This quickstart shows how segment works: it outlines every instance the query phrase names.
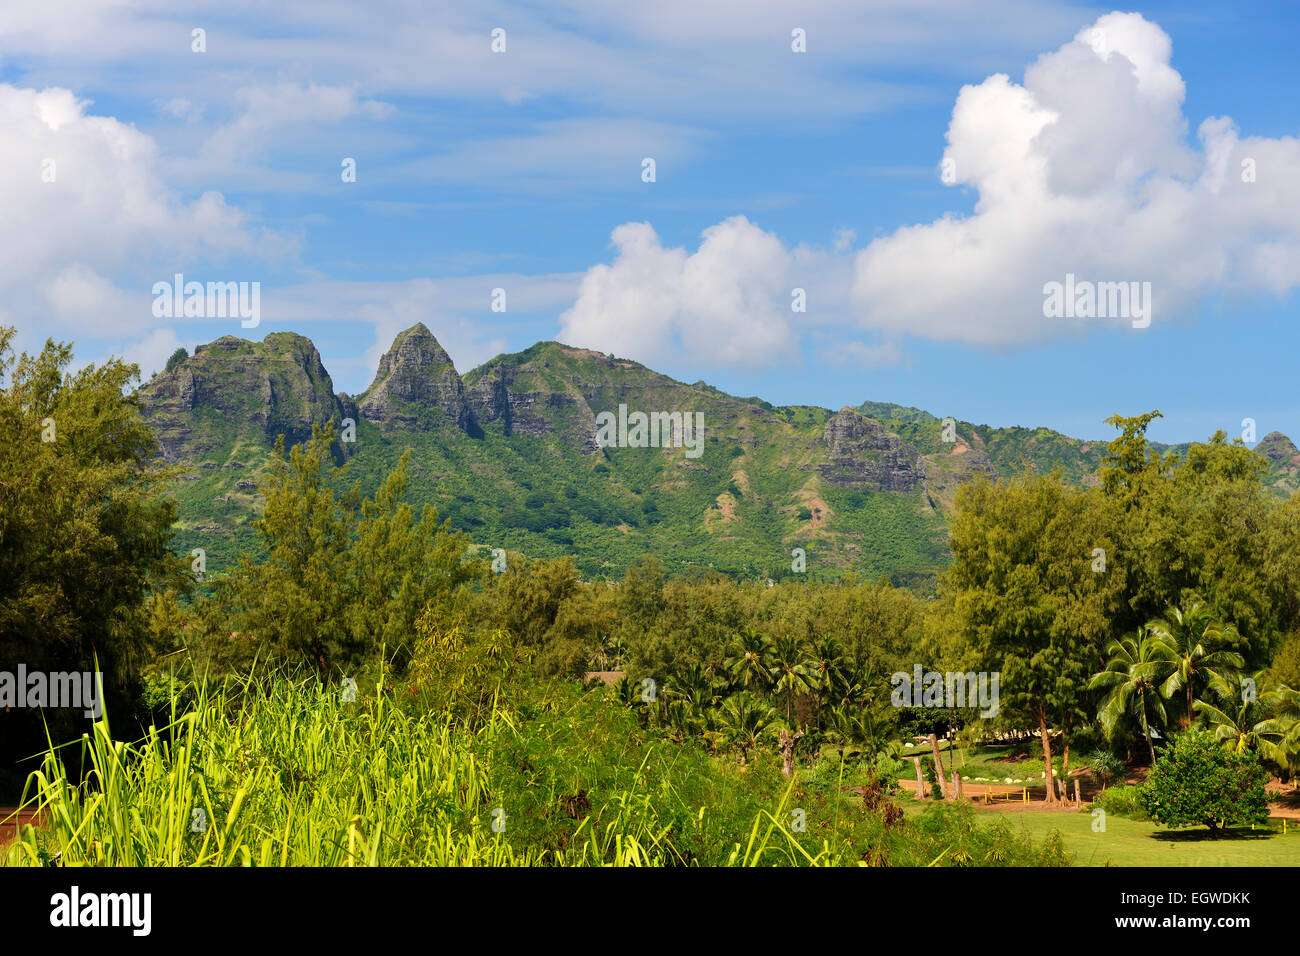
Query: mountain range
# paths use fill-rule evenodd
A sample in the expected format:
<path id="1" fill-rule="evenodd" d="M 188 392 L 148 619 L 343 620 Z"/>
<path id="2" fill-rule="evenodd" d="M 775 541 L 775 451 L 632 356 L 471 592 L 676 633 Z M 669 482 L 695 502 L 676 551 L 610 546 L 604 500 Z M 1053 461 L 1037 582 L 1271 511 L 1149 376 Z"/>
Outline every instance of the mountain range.
<path id="1" fill-rule="evenodd" d="M 742 576 L 780 578 L 792 574 L 801 548 L 809 576 L 886 575 L 899 584 L 929 583 L 947 562 L 946 521 L 957 485 L 981 472 L 993 476 L 1060 467 L 1071 482 L 1092 483 L 1105 446 L 1042 428 L 992 428 L 888 403 L 866 402 L 854 407 L 775 406 L 758 398 L 731 396 L 703 382 L 685 385 L 634 361 L 550 341 L 497 357 L 462 376 L 428 328 L 419 323 L 396 336 L 368 390 L 355 397 L 337 392 L 313 342 L 293 332 L 275 332 L 256 343 L 227 335 L 177 359 L 138 390 L 138 400 L 166 459 L 188 467 L 177 486 L 179 548 L 204 547 L 210 573 L 219 574 L 240 549 L 256 547 L 251 523 L 260 508 L 258 485 L 279 434 L 290 444 L 309 438 L 313 423 L 355 421 L 355 441 L 337 443 L 337 457 L 369 492 L 409 446 L 411 450 L 409 501 L 431 505 L 482 548 L 504 548 L 537 558 L 572 554 L 586 577 L 617 576 L 638 556 L 652 554 L 671 570 L 713 569 Z M 637 447 L 635 431 L 620 448 L 598 439 L 597 416 L 620 408 L 635 422 L 634 413 L 702 413 L 704 448 L 690 457 L 665 427 L 662 442 Z M 1255 447 L 1269 461 L 1267 481 L 1278 495 L 1290 495 L 1300 484 L 1300 453 L 1287 437 L 1274 431 Z"/>

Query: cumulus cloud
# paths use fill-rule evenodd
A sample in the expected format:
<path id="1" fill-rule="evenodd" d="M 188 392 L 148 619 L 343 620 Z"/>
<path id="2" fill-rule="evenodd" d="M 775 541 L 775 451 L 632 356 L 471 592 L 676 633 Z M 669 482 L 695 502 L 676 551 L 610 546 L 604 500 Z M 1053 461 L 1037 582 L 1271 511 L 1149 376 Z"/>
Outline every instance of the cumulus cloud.
<path id="1" fill-rule="evenodd" d="M 788 360 L 797 340 L 791 325 L 791 289 L 789 274 L 793 257 L 777 237 L 738 215 L 706 229 L 698 250 L 688 254 L 684 248 L 664 248 L 649 223 L 627 223 L 613 230 L 612 243 L 618 251 L 613 264 L 593 266 L 582 280 L 576 303 L 560 316 L 562 341 L 652 363 L 688 355 L 712 363 L 740 366 L 759 366 Z"/>
<path id="2" fill-rule="evenodd" d="M 40 91 L 0 84 L 0 166 L 11 172 L 0 179 L 0 203 L 7 227 L 0 231 L 0 294 L 22 326 L 28 316 L 50 316 L 77 332 L 100 338 L 143 331 L 157 324 L 150 311 L 150 285 L 202 256 L 277 255 L 288 250 L 276 237 L 256 231 L 219 193 L 207 192 L 188 203 L 168 188 L 157 170 L 158 154 L 154 140 L 129 125 L 87 112 L 88 103 L 65 89 L 53 88 Z M 116 282 L 124 275 L 132 276 L 125 289 Z"/>
<path id="3" fill-rule="evenodd" d="M 943 165 L 953 183 L 971 187 L 979 194 L 973 213 L 904 228 L 871 243 L 857 255 L 852 297 L 863 328 L 990 346 L 1016 345 L 1089 329 L 1086 320 L 1044 318 L 1044 285 L 1071 274 L 1093 282 L 1150 281 L 1154 300 L 1153 325 L 1174 318 L 1208 292 L 1223 290 L 1283 294 L 1300 285 L 1300 139 L 1241 137 L 1230 118 L 1204 119 L 1197 131 L 1199 149 L 1186 146 L 1183 78 L 1170 66 L 1171 41 L 1161 29 L 1138 14 L 1111 13 L 1028 67 L 1021 85 L 1001 73 L 961 90 L 952 113 Z"/>

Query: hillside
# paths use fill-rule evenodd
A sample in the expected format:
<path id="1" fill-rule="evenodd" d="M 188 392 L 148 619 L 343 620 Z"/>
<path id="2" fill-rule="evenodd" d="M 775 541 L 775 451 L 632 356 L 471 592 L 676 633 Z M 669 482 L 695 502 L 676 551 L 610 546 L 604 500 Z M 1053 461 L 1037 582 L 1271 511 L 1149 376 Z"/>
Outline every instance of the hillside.
<path id="1" fill-rule="evenodd" d="M 502 547 L 532 556 L 574 555 L 585 576 L 618 575 L 637 557 L 653 553 L 671 570 L 714 569 L 743 576 L 780 578 L 791 574 L 792 548 L 805 549 L 809 576 L 834 577 L 850 571 L 903 583 L 925 583 L 946 563 L 945 514 L 957 485 L 978 472 L 1008 476 L 1024 462 L 1039 470 L 1061 465 L 1071 481 L 1088 482 L 1104 448 L 1043 429 L 998 429 L 957 421 L 951 442 L 943 440 L 941 419 L 920 410 L 872 402 L 835 411 L 808 406 L 776 407 L 759 399 L 733 397 L 702 382 L 683 384 L 632 361 L 548 341 L 495 358 L 462 377 L 422 323 L 400 334 L 381 361 L 374 382 L 358 397 L 336 393 L 313 343 L 294 333 L 272 333 L 261 344 L 226 336 L 143 385 L 138 396 L 167 459 L 192 466 L 178 486 L 178 546 L 204 548 L 213 575 L 255 542 L 249 525 L 260 504 L 256 488 L 277 434 L 300 442 L 317 422 L 354 418 L 357 441 L 338 445 L 339 458 L 368 492 L 408 446 L 412 449 L 410 500 L 430 504 L 482 547 Z M 637 446 L 636 412 L 703 416 L 703 442 L 691 448 L 692 434 L 664 429 L 664 441 Z M 1262 441 L 1281 493 L 1300 469 L 1300 453 L 1281 435 Z M 600 422 L 621 417 L 627 444 L 602 447 Z"/>

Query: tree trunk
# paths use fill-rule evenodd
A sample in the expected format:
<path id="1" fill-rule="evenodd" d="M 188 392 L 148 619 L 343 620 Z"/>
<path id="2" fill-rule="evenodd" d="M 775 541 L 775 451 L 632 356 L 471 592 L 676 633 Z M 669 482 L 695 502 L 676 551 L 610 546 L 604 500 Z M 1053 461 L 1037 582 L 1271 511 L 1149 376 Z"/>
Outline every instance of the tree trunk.
<path id="1" fill-rule="evenodd" d="M 931 733 L 929 737 L 936 769 L 936 778 L 940 791 L 941 797 L 946 800 L 948 799 L 948 789 L 944 777 L 944 771 L 937 740 L 937 734 Z"/>
<path id="2" fill-rule="evenodd" d="M 1070 730 L 1072 726 L 1073 719 L 1072 717 L 1067 721 L 1063 719 L 1063 777 L 1068 792 L 1069 776 L 1069 763 L 1070 757 L 1069 752 L 1070 734 Z"/>
<path id="3" fill-rule="evenodd" d="M 1145 738 L 1148 745 L 1150 756 L 1151 766 L 1154 766 L 1156 759 L 1155 753 L 1150 731 L 1149 723 L 1146 719 L 1145 714 L 1145 698 L 1141 703 L 1144 709 L 1142 722 Z"/>
<path id="4" fill-rule="evenodd" d="M 311 644 L 312 650 L 316 657 L 321 676 L 322 681 L 328 681 L 329 671 L 328 663 L 324 647 L 318 638 L 313 638 Z"/>
<path id="5" fill-rule="evenodd" d="M 1050 746 L 1049 732 L 1046 724 L 1044 708 L 1040 702 L 1038 709 L 1039 727 L 1043 746 L 1045 767 L 1045 784 L 1046 796 L 1048 804 L 1057 802 L 1054 786 L 1054 778 Z"/>
<path id="6" fill-rule="evenodd" d="M 793 773 L 794 750 L 797 741 L 805 735 L 802 730 L 792 736 L 787 729 L 781 729 L 779 736 L 779 747 L 783 762 L 783 775 L 789 778 Z"/>
<path id="7" fill-rule="evenodd" d="M 921 758 L 918 756 L 914 756 L 914 763 L 918 787 L 918 799 L 925 800 L 925 786 L 921 766 Z"/>

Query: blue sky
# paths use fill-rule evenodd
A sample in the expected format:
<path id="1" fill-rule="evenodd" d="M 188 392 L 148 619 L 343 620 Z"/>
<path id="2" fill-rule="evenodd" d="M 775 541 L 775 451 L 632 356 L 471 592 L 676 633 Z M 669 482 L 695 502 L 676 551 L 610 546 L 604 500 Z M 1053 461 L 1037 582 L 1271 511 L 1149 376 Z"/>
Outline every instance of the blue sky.
<path id="1" fill-rule="evenodd" d="M 1106 416 L 1162 409 L 1153 438 L 1190 441 L 1254 418 L 1259 438 L 1275 428 L 1300 439 L 1300 403 L 1293 388 L 1300 278 L 1300 127 L 1294 44 L 1300 15 L 1292 4 L 1156 3 L 1122 9 L 1058 2 L 726 2 L 482 4 L 298 3 L 71 3 L 61 16 L 24 0 L 0 10 L 0 135 L 8 241 L 0 259 L 0 316 L 31 350 L 48 335 L 75 341 L 81 358 L 123 354 L 153 372 L 178 345 L 292 329 L 315 340 L 339 390 L 361 392 L 395 332 L 423 320 L 464 372 L 495 354 L 552 338 L 633 358 L 686 382 L 702 378 L 732 393 L 829 406 L 888 400 L 991 425 L 1044 425 L 1087 438 L 1107 437 Z M 245 331 L 235 319 L 155 318 L 151 286 L 179 271 L 189 279 L 262 283 L 261 324 Z M 1133 328 L 1127 317 L 1066 320 L 1042 315 L 1043 285 L 1069 273 L 1098 282 L 1151 282 L 1155 305 L 1149 328 Z M 805 289 L 807 312 L 791 312 L 792 289 Z M 356 159 L 356 183 L 340 179 L 343 158 Z M 495 288 L 506 290 L 506 312 L 490 310 Z M 656 159 L 655 182 L 642 181 L 643 158 Z M 505 52 L 491 50 L 493 29 L 505 29 Z M 806 52 L 792 51 L 793 29 L 805 30 Z"/>

